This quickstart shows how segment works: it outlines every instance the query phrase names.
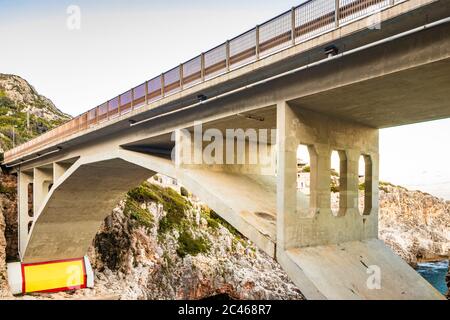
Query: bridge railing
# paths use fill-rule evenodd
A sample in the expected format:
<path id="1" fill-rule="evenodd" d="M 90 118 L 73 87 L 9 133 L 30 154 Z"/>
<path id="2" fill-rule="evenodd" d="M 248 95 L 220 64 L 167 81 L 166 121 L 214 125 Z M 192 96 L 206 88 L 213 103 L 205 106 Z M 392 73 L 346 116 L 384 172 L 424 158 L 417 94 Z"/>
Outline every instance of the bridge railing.
<path id="1" fill-rule="evenodd" d="M 64 124 L 37 137 L 17 147 L 5 152 L 5 161 L 11 160 L 55 142 L 76 133 L 83 131 L 147 105 L 153 102 L 218 76 L 319 35 L 337 28 L 343 24 L 356 20 L 387 7 L 406 0 L 310 0 L 281 14 L 262 24 L 160 75 L 137 86 L 78 116 Z"/>

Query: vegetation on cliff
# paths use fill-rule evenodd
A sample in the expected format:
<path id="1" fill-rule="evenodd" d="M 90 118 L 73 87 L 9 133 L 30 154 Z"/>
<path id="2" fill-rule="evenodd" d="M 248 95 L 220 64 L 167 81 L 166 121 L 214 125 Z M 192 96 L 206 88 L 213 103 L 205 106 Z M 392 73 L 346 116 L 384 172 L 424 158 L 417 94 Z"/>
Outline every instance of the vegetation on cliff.
<path id="1" fill-rule="evenodd" d="M 258 249 L 235 229 L 188 192 L 185 188 L 179 191 L 161 184 L 160 179 L 156 177 L 128 192 L 126 199 L 106 218 L 89 251 L 90 259 L 96 271 L 96 292 L 107 294 L 117 293 L 124 298 L 159 299 L 197 299 L 216 294 L 225 293 L 234 298 L 265 299 L 269 298 L 296 299 L 302 298 L 300 293 L 277 263 Z"/>
<path id="2" fill-rule="evenodd" d="M 152 228 L 154 224 L 154 219 L 148 210 L 143 209 L 142 205 L 149 202 L 153 202 L 161 204 L 166 214 L 159 222 L 158 233 L 161 242 L 167 233 L 175 230 L 179 233 L 177 253 L 181 257 L 188 255 L 194 255 L 208 252 L 210 245 L 208 241 L 203 237 L 195 237 L 191 230 L 194 227 L 188 217 L 188 210 L 192 209 L 192 205 L 188 199 L 169 187 L 165 187 L 147 182 L 143 182 L 140 186 L 129 191 L 125 202 L 124 213 L 145 227 Z M 184 194 L 189 194 L 185 189 Z"/>
<path id="3" fill-rule="evenodd" d="M 61 124 L 70 119 L 71 117 L 59 111 L 50 100 L 39 94 L 36 91 L 28 82 L 18 76 L 3 74 L 0 73 L 0 152 L 2 153 L 16 145 L 23 143 Z"/>

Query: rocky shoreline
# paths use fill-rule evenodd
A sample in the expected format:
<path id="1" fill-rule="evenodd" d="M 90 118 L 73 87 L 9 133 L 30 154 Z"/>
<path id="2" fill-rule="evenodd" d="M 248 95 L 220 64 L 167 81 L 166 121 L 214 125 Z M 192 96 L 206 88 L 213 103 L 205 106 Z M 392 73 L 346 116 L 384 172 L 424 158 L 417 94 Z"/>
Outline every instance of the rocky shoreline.
<path id="1" fill-rule="evenodd" d="M 433 261 L 439 261 L 448 259 L 450 250 L 450 201 L 445 201 L 429 194 L 418 191 L 409 190 L 400 186 L 395 186 L 391 184 L 381 182 L 380 187 L 379 235 L 379 237 L 392 249 L 407 262 L 414 267 L 418 262 Z"/>

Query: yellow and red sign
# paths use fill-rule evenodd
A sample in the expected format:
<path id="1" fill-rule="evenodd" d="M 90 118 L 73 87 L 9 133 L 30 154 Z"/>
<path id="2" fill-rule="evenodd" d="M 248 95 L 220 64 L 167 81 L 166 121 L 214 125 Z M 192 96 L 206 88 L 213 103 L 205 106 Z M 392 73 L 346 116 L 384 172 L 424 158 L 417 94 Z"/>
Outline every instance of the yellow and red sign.
<path id="1" fill-rule="evenodd" d="M 68 290 L 79 289 L 93 286 L 93 273 L 88 258 L 80 258 L 54 261 L 34 263 L 22 263 L 10 264 L 8 267 L 8 276 L 10 285 L 15 293 L 46 292 L 54 292 Z"/>

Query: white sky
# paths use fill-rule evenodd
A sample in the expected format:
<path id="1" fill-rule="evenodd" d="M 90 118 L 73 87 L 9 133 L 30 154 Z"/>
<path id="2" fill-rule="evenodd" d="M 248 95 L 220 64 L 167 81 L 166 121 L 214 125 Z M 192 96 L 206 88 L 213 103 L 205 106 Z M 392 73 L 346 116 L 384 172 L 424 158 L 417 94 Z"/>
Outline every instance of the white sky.
<path id="1" fill-rule="evenodd" d="M 200 0 L 189 1 L 169 0 L 162 2 L 135 0 L 122 1 L 116 0 L 85 1 L 44 0 L 40 1 L 0 0 L 0 73 L 10 73 L 20 75 L 31 83 L 42 94 L 48 97 L 63 111 L 73 115 L 79 114 L 167 70 L 280 13 L 301 2 L 288 0 L 267 1 L 247 0 L 221 2 Z M 425 191 L 450 200 L 450 119 L 414 125 L 380 130 L 380 179 Z M 68 6 L 74 4 L 81 8 L 81 30 L 69 30 L 66 25 Z"/>

